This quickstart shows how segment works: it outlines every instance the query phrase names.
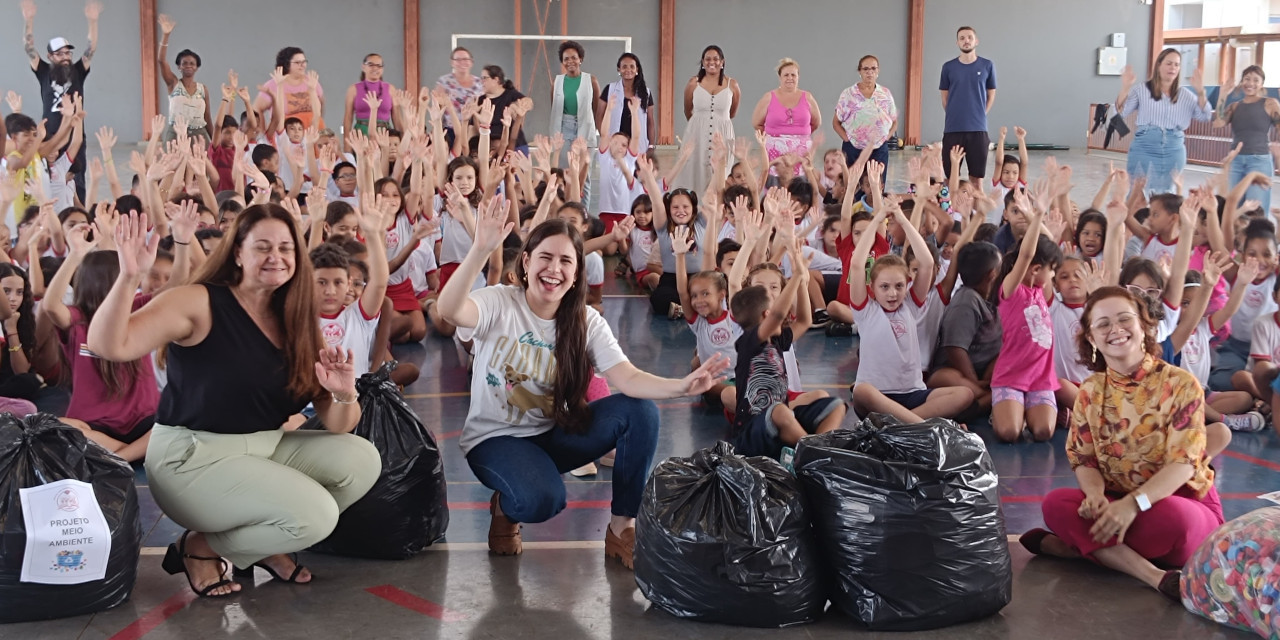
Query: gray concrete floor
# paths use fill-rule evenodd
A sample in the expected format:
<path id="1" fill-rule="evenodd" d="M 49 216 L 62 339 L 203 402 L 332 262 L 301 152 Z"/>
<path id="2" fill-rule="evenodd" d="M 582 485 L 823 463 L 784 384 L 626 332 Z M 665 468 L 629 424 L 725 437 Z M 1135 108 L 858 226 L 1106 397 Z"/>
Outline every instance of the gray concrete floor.
<path id="1" fill-rule="evenodd" d="M 816 624 L 784 629 L 751 629 L 683 621 L 650 607 L 636 587 L 632 573 L 614 562 L 606 562 L 599 544 L 581 542 L 576 549 L 529 548 L 521 557 L 494 557 L 474 545 L 427 551 L 405 562 L 378 562 L 305 554 L 302 560 L 316 572 L 316 583 L 306 586 L 276 584 L 260 571 L 256 583 L 232 599 L 194 601 L 181 576 L 167 576 L 159 569 L 159 556 L 143 556 L 137 587 L 130 601 L 121 607 L 92 616 L 0 627 L 0 638 L 29 640 L 98 639 L 131 640 L 145 636 L 148 640 L 253 637 L 278 639 L 351 638 L 541 638 L 561 640 L 609 638 L 722 639 L 779 638 L 935 638 L 1009 639 L 1146 638 L 1223 640 L 1253 637 L 1194 616 L 1138 582 L 1087 563 L 1034 558 L 1012 542 L 1015 578 L 1013 602 L 1000 613 L 985 620 L 935 631 L 911 633 L 875 633 L 860 631 L 849 618 L 831 610 Z"/>

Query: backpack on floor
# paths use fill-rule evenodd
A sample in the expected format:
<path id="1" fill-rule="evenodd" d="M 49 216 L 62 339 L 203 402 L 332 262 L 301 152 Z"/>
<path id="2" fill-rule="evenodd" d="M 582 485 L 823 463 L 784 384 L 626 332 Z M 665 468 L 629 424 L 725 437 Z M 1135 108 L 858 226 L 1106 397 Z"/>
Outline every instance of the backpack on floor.
<path id="1" fill-rule="evenodd" d="M 51 619 L 94 613 L 122 604 L 129 598 L 135 583 L 142 537 L 134 469 L 125 461 L 88 439 L 78 429 L 62 423 L 52 415 L 40 413 L 20 418 L 7 413 L 0 415 L 0 623 Z M 35 488 L 66 480 L 78 481 L 91 486 L 64 490 L 55 497 L 40 495 L 40 511 L 68 515 L 53 528 L 47 519 L 37 521 L 43 533 L 67 534 L 41 544 L 43 550 L 57 544 L 55 554 L 41 553 L 32 558 L 53 555 L 57 560 L 38 563 L 44 578 L 77 580 L 77 572 L 101 566 L 101 558 L 91 558 L 94 548 L 79 546 L 88 534 L 79 531 L 83 518 L 75 516 L 79 507 L 94 508 L 86 501 L 95 500 L 103 521 L 96 524 L 110 534 L 110 549 L 106 552 L 105 577 L 72 584 L 53 584 L 21 581 L 29 539 L 20 490 Z"/>
<path id="2" fill-rule="evenodd" d="M 379 451 L 382 462 L 381 476 L 367 494 L 342 513 L 334 530 L 326 539 L 311 547 L 313 551 L 348 556 L 383 559 L 406 559 L 443 537 L 449 522 L 446 486 L 442 459 L 435 439 L 408 404 L 389 374 L 396 364 L 389 361 L 378 370 L 361 376 L 357 381 L 361 417 L 353 433 L 370 441 Z"/>
<path id="3" fill-rule="evenodd" d="M 1185 565 L 1181 584 L 1183 605 L 1190 611 L 1219 623 L 1258 634 L 1264 638 L 1280 638 L 1280 612 L 1276 608 L 1280 600 L 1280 507 L 1273 506 L 1258 509 L 1233 520 L 1216 529 L 1200 546 Z"/>
<path id="4" fill-rule="evenodd" d="M 981 439 L 946 420 L 937 419 L 907 426 L 875 413 L 857 427 L 801 438 L 792 463 L 809 501 L 815 531 L 824 551 L 824 563 L 833 574 L 832 604 L 871 630 L 928 630 L 993 615 L 1009 603 L 1012 595 L 1011 560 L 993 463 Z"/>
<path id="5" fill-rule="evenodd" d="M 818 546 L 811 529 L 808 511 L 797 480 L 772 458 L 738 456 L 730 444 L 721 441 L 713 448 L 700 450 L 689 458 L 671 458 L 656 467 L 646 487 L 636 528 L 635 579 L 643 595 L 659 608 L 677 617 L 742 626 L 782 627 L 814 621 L 825 608 L 827 594 Z"/>

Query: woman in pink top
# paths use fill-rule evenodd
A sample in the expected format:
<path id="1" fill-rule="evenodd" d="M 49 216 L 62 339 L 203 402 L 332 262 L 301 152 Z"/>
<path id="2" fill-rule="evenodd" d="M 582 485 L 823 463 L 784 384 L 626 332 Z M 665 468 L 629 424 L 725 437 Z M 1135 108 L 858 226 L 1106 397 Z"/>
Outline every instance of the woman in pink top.
<path id="1" fill-rule="evenodd" d="M 274 126 L 275 120 L 265 118 L 267 112 L 272 111 L 273 115 L 279 115 L 279 123 L 290 117 L 297 117 L 306 128 L 314 125 L 318 128 L 323 128 L 324 95 L 316 74 L 308 72 L 306 54 L 298 47 L 286 47 L 278 52 L 276 59 L 276 69 L 284 74 L 282 89 L 286 103 L 281 114 L 275 111 L 282 106 L 273 104 L 277 81 L 274 77 L 262 86 L 262 90 L 254 101 L 253 109 L 264 116 L 264 122 L 268 124 L 267 131 L 280 130 Z M 313 97 L 319 106 L 318 112 L 313 105 Z"/>
<path id="2" fill-rule="evenodd" d="M 812 143 L 811 134 L 821 125 L 821 115 L 816 101 L 810 93 L 798 89 L 799 68 L 796 60 L 784 58 L 778 64 L 777 71 L 780 81 L 779 88 L 768 93 L 759 100 L 753 112 L 753 127 L 765 134 L 765 146 L 770 162 L 785 154 L 801 156 L 808 155 Z"/>
<path id="3" fill-rule="evenodd" d="M 1003 332 L 1003 347 L 995 363 L 991 380 L 993 429 L 997 438 L 1005 442 L 1018 442 L 1025 427 L 1029 427 L 1036 442 L 1052 439 L 1057 420 L 1056 391 L 1059 385 L 1054 365 L 1053 324 L 1044 295 L 1044 288 L 1050 283 L 1062 261 L 1061 250 L 1054 241 L 1040 231 L 1041 221 L 1048 204 L 1048 197 L 1037 197 L 1034 209 L 1024 190 L 1016 193 L 1016 202 L 1022 210 L 1030 212 L 1028 230 L 1020 244 L 1004 258 L 1004 274 L 998 294 L 998 312 Z"/>
<path id="4" fill-rule="evenodd" d="M 394 107 L 394 95 L 395 87 L 382 80 L 384 64 L 381 55 L 374 53 L 364 56 L 360 81 L 348 87 L 345 101 L 345 110 L 343 123 L 346 130 L 357 129 L 368 135 L 372 133 L 370 129 L 371 119 L 374 128 L 392 129 L 403 131 L 399 113 Z M 379 107 L 376 114 L 371 114 L 369 105 L 365 99 L 371 94 L 379 100 Z"/>

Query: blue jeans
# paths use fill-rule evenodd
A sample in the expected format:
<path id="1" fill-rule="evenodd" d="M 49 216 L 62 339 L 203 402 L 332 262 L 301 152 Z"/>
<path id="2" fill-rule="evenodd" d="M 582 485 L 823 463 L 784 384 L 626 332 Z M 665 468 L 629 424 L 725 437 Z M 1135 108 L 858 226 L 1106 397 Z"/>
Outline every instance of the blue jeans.
<path id="1" fill-rule="evenodd" d="M 1236 186 L 1249 173 L 1253 171 L 1260 171 L 1272 179 L 1275 168 L 1271 154 L 1260 154 L 1258 155 L 1239 155 L 1233 161 L 1230 167 L 1229 177 L 1231 187 Z M 1256 185 L 1250 185 L 1243 196 L 1247 200 L 1258 200 L 1262 205 L 1262 209 L 1266 216 L 1270 219 L 1270 190 L 1262 188 Z"/>
<path id="2" fill-rule="evenodd" d="M 881 184 L 884 185 L 887 178 L 887 170 L 889 159 L 887 141 L 871 152 L 869 160 L 874 160 L 881 163 L 884 167 L 881 178 Z M 844 141 L 842 145 L 842 149 L 846 162 L 846 166 L 852 166 L 853 164 L 861 154 L 863 150 L 853 146 L 852 142 L 848 141 Z M 852 188 L 857 189 L 857 185 L 850 185 Z"/>
<path id="3" fill-rule="evenodd" d="M 1250 350 L 1250 343 L 1230 336 L 1226 341 L 1221 344 L 1216 352 L 1208 383 L 1208 389 L 1215 391 L 1230 391 L 1235 390 L 1230 377 L 1237 371 L 1244 370 L 1247 364 Z M 1264 321 L 1263 316 L 1255 321 Z"/>
<path id="4" fill-rule="evenodd" d="M 1175 129 L 1164 129 L 1151 125 L 1146 125 L 1139 128 L 1135 134 L 1128 153 L 1127 169 L 1132 180 L 1144 175 L 1147 180 L 1145 191 L 1149 194 L 1169 193 L 1173 191 L 1173 173 L 1182 171 L 1186 164 L 1186 152 L 1183 132 Z"/>
<path id="5" fill-rule="evenodd" d="M 533 523 L 546 521 L 565 509 L 567 500 L 562 474 L 597 459 L 612 449 L 617 449 L 612 483 L 613 495 L 611 511 L 614 516 L 634 517 L 638 514 L 642 496 L 656 450 L 659 421 L 658 407 L 654 402 L 616 394 L 591 403 L 592 419 L 589 430 L 582 434 L 570 434 L 558 427 L 539 435 L 528 437 L 499 436 L 485 440 L 471 449 L 467 456 L 468 464 L 481 483 L 499 493 L 502 513 L 514 522 Z"/>

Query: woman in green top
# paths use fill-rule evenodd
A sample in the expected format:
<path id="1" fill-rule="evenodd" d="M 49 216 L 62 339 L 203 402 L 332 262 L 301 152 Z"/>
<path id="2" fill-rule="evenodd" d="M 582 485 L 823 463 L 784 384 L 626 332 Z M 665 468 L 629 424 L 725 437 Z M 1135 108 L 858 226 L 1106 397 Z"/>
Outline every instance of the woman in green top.
<path id="1" fill-rule="evenodd" d="M 599 105 L 600 90 L 595 77 L 582 71 L 582 63 L 585 57 L 585 50 L 579 42 L 565 41 L 559 46 L 559 55 L 564 73 L 556 77 L 553 86 L 549 133 L 561 132 L 564 139 L 564 147 L 567 151 L 575 139 L 582 138 L 590 148 L 597 146 L 597 130 L 604 111 L 593 108 Z"/>

